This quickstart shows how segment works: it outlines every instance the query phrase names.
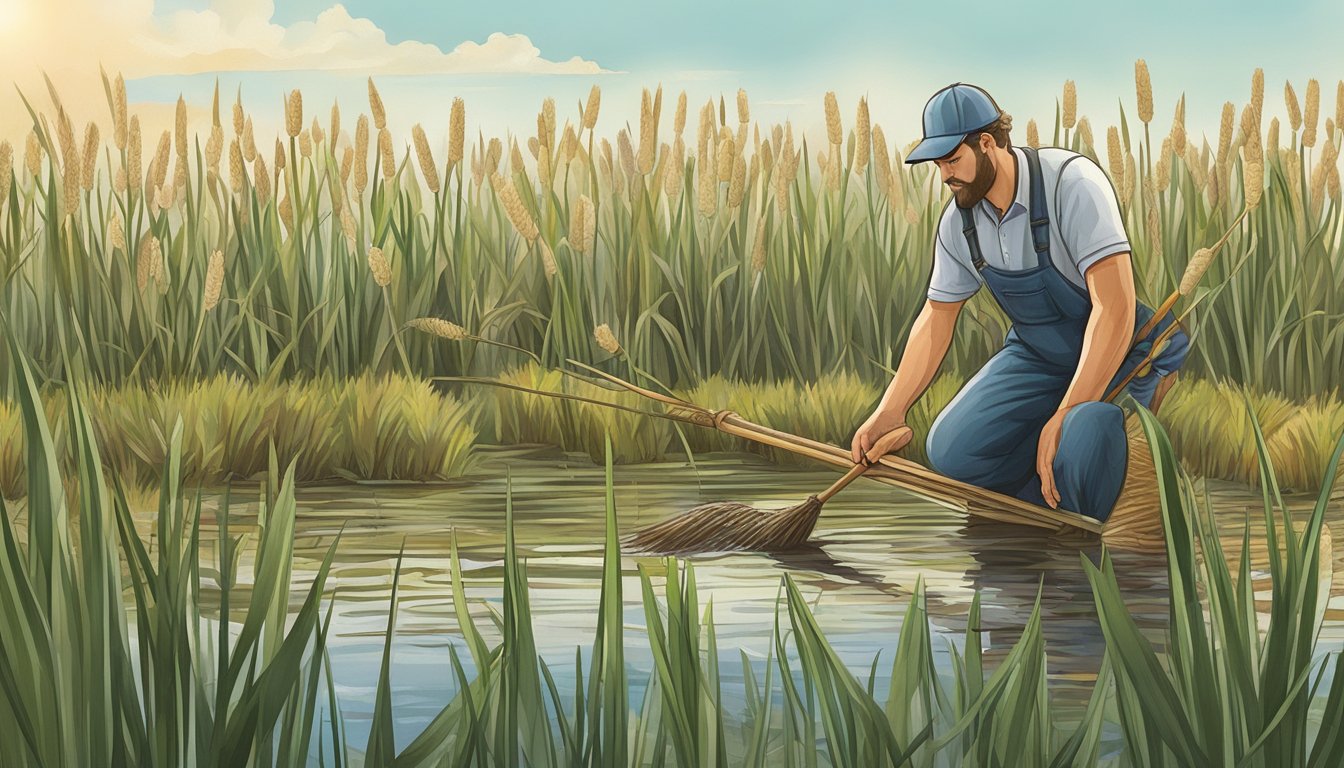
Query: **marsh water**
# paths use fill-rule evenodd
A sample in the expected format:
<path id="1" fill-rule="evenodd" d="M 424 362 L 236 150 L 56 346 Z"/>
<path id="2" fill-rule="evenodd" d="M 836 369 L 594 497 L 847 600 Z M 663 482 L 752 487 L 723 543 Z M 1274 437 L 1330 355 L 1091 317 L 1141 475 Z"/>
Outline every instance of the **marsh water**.
<path id="1" fill-rule="evenodd" d="M 564 691 L 573 685 L 576 647 L 583 653 L 585 668 L 596 624 L 604 527 L 603 468 L 585 456 L 548 449 L 511 448 L 491 451 L 467 480 L 438 484 L 371 483 L 311 486 L 299 488 L 292 605 L 297 607 L 322 555 L 344 525 L 328 587 L 335 590 L 335 614 L 329 646 L 336 686 L 352 745 L 363 747 L 373 707 L 396 557 L 404 546 L 391 672 L 398 747 L 409 742 L 456 692 L 447 645 L 456 644 L 465 664 L 470 662 L 454 614 L 449 575 L 450 535 L 456 533 L 469 610 L 489 643 L 499 641 L 490 610 L 501 608 L 506 491 L 511 486 L 518 553 L 526 560 L 533 625 L 539 649 Z M 937 663 L 947 671 L 949 643 L 961 647 L 972 594 L 982 593 L 983 652 L 991 664 L 1002 658 L 1021 634 L 1040 588 L 1053 703 L 1080 709 L 1091 689 L 1104 647 L 1082 558 L 1100 561 L 1100 544 L 1056 541 L 1031 528 L 969 523 L 966 516 L 891 487 L 859 479 L 826 504 L 809 549 L 785 555 L 722 553 L 692 557 L 702 608 L 712 597 L 726 707 L 741 710 L 742 654 L 762 673 L 782 574 L 792 573 L 834 649 L 865 682 L 876 656 L 877 692 L 884 698 L 898 632 L 918 579 L 924 582 Z M 710 500 L 731 499 L 770 509 L 796 503 L 835 480 L 833 470 L 779 467 L 751 454 L 709 454 L 696 461 L 614 466 L 614 494 L 620 529 L 625 532 Z M 1168 611 L 1166 564 L 1163 555 L 1116 553 L 1116 568 L 1127 605 L 1148 637 L 1161 644 Z M 661 566 L 656 557 L 625 556 L 622 561 L 626 660 L 635 706 L 653 664 L 645 637 L 638 566 Z M 1232 483 L 1208 483 L 1221 533 L 1237 540 L 1248 514 L 1254 536 L 1262 530 L 1259 492 Z M 1337 578 L 1321 650 L 1335 650 L 1342 646 L 1344 578 Z M 235 532 L 254 521 L 255 493 L 234 491 Z M 214 559 L 213 515 L 206 505 L 203 560 Z M 1329 513 L 1332 523 L 1344 523 L 1344 505 L 1336 502 Z M 1289 503 L 1305 511 L 1314 499 L 1295 495 Z M 781 628 L 788 629 L 788 613 L 780 604 Z M 244 557 L 242 575 L 247 580 L 251 561 Z"/>

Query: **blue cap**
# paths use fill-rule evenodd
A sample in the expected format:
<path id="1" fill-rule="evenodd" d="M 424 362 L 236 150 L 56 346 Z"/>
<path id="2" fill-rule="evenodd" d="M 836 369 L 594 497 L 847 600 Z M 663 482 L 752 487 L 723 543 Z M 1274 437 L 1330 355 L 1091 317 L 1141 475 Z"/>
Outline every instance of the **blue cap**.
<path id="1" fill-rule="evenodd" d="M 987 92 L 977 86 L 961 83 L 955 83 L 935 93 L 926 104 L 923 115 L 923 139 L 910 153 L 904 162 L 911 164 L 941 158 L 953 152 L 967 135 L 996 121 L 1001 116 L 1001 110 Z"/>

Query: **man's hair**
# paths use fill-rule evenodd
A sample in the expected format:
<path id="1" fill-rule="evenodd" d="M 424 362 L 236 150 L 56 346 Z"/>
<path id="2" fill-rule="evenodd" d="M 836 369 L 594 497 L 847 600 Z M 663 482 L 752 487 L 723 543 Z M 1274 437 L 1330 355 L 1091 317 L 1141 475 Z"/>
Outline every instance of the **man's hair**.
<path id="1" fill-rule="evenodd" d="M 968 134 L 962 143 L 969 145 L 975 150 L 979 145 L 979 137 L 981 133 L 989 133 L 998 147 L 1005 148 L 1010 147 L 1009 133 L 1012 126 L 1012 116 L 1006 112 L 1001 112 L 999 117 L 993 122 Z"/>

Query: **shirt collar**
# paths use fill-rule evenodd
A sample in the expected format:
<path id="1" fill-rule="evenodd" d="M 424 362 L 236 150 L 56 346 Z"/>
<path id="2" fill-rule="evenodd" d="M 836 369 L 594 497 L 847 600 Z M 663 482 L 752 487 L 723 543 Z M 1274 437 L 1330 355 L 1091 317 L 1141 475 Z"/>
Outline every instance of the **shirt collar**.
<path id="1" fill-rule="evenodd" d="M 1010 151 L 1016 159 L 1016 190 L 1014 199 L 1003 217 L 1003 221 L 1010 219 L 1019 211 L 1024 213 L 1029 210 L 1029 171 L 1024 151 L 1015 146 L 1011 146 Z M 991 222 L 999 222 L 997 211 L 987 199 L 982 198 L 980 205 Z"/>

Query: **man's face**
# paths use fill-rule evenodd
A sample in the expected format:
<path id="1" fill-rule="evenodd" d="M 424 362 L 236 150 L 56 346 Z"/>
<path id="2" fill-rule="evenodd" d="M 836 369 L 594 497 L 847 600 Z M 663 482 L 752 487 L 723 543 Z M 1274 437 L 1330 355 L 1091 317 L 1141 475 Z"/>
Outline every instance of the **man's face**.
<path id="1" fill-rule="evenodd" d="M 983 199 L 995 180 L 996 170 L 987 153 L 979 149 L 979 145 L 959 144 L 956 150 L 943 158 L 935 160 L 941 174 L 942 181 L 953 191 L 956 204 L 961 208 L 970 208 Z"/>

